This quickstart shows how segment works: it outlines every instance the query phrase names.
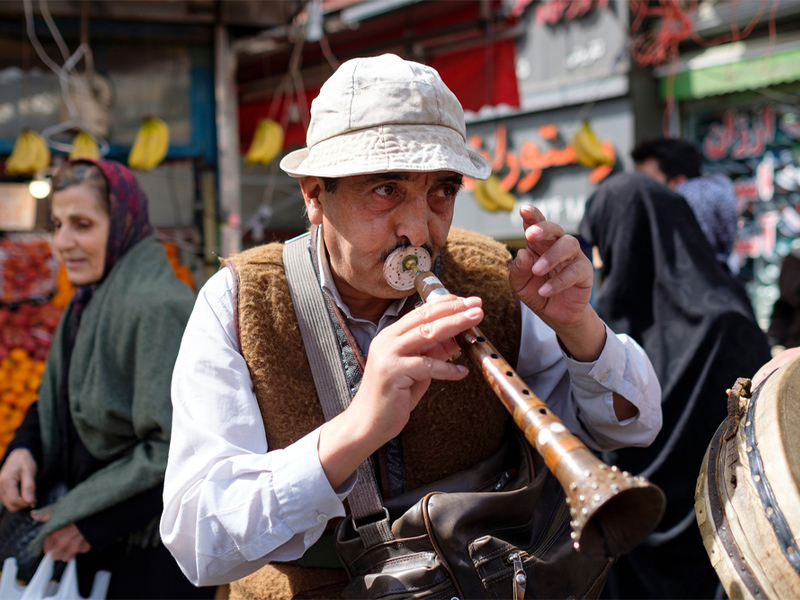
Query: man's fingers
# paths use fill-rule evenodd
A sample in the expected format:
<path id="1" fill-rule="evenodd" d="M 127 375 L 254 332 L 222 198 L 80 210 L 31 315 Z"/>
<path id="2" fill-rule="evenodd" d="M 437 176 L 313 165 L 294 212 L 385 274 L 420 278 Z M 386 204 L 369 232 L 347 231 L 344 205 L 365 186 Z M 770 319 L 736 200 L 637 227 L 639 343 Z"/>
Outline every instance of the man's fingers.
<path id="1" fill-rule="evenodd" d="M 563 269 L 576 259 L 579 253 L 582 254 L 579 244 L 575 238 L 571 236 L 566 236 L 558 239 L 548 248 L 540 254 L 539 258 L 535 262 L 532 269 L 533 274 L 540 276 L 545 275 L 554 271 L 558 274 Z"/>
<path id="2" fill-rule="evenodd" d="M 511 287 L 514 292 L 520 292 L 528 283 L 532 275 L 532 268 L 535 262 L 536 258 L 530 250 L 526 249 L 520 249 L 514 259 L 511 263 L 509 269 L 509 280 Z"/>
<path id="3" fill-rule="evenodd" d="M 482 300 L 478 297 L 474 296 L 462 298 L 451 294 L 434 298 L 418 307 L 403 318 L 398 323 L 402 323 L 405 331 L 413 329 L 424 323 L 430 322 L 467 311 L 474 308 L 480 308 L 482 305 Z"/>
<path id="4" fill-rule="evenodd" d="M 435 346 L 424 354 L 434 359 L 444 361 L 449 361 L 460 353 L 460 348 L 456 340 L 451 338 L 452 339 L 445 340 Z"/>
<path id="5" fill-rule="evenodd" d="M 470 372 L 466 367 L 448 362 L 444 360 L 435 359 L 429 356 L 420 356 L 406 359 L 404 365 L 407 375 L 416 381 L 421 381 L 429 379 L 452 381 L 457 381 L 463 379 Z"/>
<path id="6" fill-rule="evenodd" d="M 427 354 L 439 345 L 447 342 L 460 333 L 478 324 L 484 318 L 482 309 L 475 307 L 463 312 L 441 318 L 434 321 L 421 324 L 418 328 L 403 335 L 401 341 L 401 353 L 408 355 L 413 354 Z"/>
<path id="7" fill-rule="evenodd" d="M 422 305 L 396 323 L 391 328 L 397 339 L 396 351 L 401 355 L 408 356 L 427 354 L 440 344 L 447 343 L 459 333 L 479 324 L 483 317 L 480 298 L 458 298 L 453 296 L 449 299 L 441 299 Z"/>
<path id="8" fill-rule="evenodd" d="M 526 228 L 525 233 L 526 241 L 531 242 L 546 242 L 553 241 L 564 236 L 565 232 L 563 228 L 556 223 L 549 221 L 540 221 Z"/>
<path id="9" fill-rule="evenodd" d="M 555 295 L 567 289 L 580 283 L 585 280 L 588 274 L 582 264 L 574 261 L 572 263 L 557 266 L 557 274 L 551 274 L 551 277 L 543 284 L 539 290 L 540 295 L 545 297 Z"/>
<path id="10" fill-rule="evenodd" d="M 566 235 L 562 227 L 552 222 L 541 222 L 526 229 L 525 233 L 527 248 L 536 254 L 543 255 L 549 251 L 552 246 L 571 240 L 577 241 L 574 237 Z"/>
<path id="11" fill-rule="evenodd" d="M 523 221 L 523 228 L 527 229 L 529 226 L 546 220 L 542 212 L 534 206 L 530 204 L 523 204 L 519 211 Z"/>

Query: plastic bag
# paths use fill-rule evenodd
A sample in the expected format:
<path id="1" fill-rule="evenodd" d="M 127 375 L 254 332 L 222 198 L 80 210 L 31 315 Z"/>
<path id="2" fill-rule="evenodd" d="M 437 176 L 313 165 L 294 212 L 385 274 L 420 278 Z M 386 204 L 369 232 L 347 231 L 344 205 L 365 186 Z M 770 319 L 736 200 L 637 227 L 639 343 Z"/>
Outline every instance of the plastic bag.
<path id="1" fill-rule="evenodd" d="M 10 557 L 4 561 L 0 578 L 0 600 L 62 600 L 81 599 L 78 586 L 77 568 L 75 559 L 69 561 L 59 582 L 52 581 L 55 565 L 55 561 L 50 553 L 46 553 L 27 586 L 18 585 L 16 578 L 17 572 L 16 558 Z M 98 571 L 95 575 L 90 595 L 87 600 L 103 600 L 107 593 L 111 575 L 110 571 Z"/>
<path id="2" fill-rule="evenodd" d="M 44 524 L 31 519 L 29 509 L 12 512 L 6 511 L 0 519 L 0 562 L 11 557 L 15 558 L 15 578 L 23 582 L 27 582 L 31 580 L 38 566 L 42 560 L 42 554 L 31 550 L 30 543 L 41 529 Z"/>
<path id="3" fill-rule="evenodd" d="M 38 534 L 44 524 L 34 520 L 30 515 L 30 509 L 25 509 L 14 512 L 5 511 L 0 518 L 0 564 L 8 558 L 13 556 L 16 560 L 16 571 L 15 578 L 23 582 L 30 581 L 43 558 L 42 553 L 31 550 L 30 543 Z M 41 506 L 50 505 L 67 492 L 67 488 L 65 484 L 58 482 L 45 489 L 41 496 Z M 54 578 L 58 579 L 65 566 L 63 562 L 57 562 Z"/>

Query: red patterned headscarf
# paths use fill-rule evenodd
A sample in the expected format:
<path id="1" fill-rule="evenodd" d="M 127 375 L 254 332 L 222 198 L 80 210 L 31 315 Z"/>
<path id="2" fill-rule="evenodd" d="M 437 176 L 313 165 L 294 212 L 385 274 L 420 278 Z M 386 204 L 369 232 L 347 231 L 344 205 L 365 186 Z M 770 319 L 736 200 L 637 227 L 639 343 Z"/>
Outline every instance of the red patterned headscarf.
<path id="1" fill-rule="evenodd" d="M 73 314 L 77 326 L 82 312 L 91 299 L 94 293 L 117 262 L 123 256 L 140 241 L 153 233 L 150 223 L 146 196 L 129 168 L 115 161 L 104 160 L 77 159 L 64 164 L 69 165 L 87 163 L 96 166 L 103 174 L 107 184 L 110 221 L 106 252 L 104 273 L 100 281 L 90 284 L 78 287 L 73 298 Z"/>

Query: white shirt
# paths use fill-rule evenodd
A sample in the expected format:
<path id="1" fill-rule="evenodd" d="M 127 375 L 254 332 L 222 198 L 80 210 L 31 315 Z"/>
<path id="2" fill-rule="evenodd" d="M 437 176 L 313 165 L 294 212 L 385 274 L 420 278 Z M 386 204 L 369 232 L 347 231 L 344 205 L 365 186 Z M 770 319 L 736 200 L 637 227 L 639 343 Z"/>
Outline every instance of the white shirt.
<path id="1" fill-rule="evenodd" d="M 238 348 L 234 329 L 232 276 L 228 268 L 220 270 L 201 289 L 183 337 L 172 380 L 173 427 L 164 487 L 164 509 L 161 521 L 161 537 L 187 577 L 196 585 L 218 585 L 244 577 L 270 562 L 297 560 L 322 534 L 328 520 L 345 514 L 342 502 L 354 486 L 354 475 L 338 491 L 331 488 L 316 452 L 321 427 L 286 448 L 268 452 L 265 431 L 246 363 Z M 615 335 L 607 328 L 607 342 L 597 362 L 583 364 L 565 357 L 552 330 L 523 305 L 521 344 L 517 372 L 562 421 L 592 449 L 605 450 L 623 446 L 647 446 L 661 428 L 660 384 L 642 348 L 626 335 Z M 364 351 L 377 332 L 396 320 L 403 301 L 394 302 L 378 324 L 353 319 L 348 322 Z M 622 423 L 616 419 L 611 392 L 618 392 L 638 408 L 639 415 Z M 322 252 L 323 285 L 349 319 L 350 315 L 334 286 Z"/>

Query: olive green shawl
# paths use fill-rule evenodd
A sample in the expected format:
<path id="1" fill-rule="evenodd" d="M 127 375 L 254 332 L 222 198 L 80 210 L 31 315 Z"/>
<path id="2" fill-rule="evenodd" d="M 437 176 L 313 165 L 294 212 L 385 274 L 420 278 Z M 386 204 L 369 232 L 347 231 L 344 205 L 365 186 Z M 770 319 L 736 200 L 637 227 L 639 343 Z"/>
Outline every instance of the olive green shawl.
<path id="1" fill-rule="evenodd" d="M 97 513 L 161 483 L 166 469 L 172 414 L 170 387 L 172 372 L 182 335 L 194 302 L 194 295 L 186 285 L 177 279 L 161 245 L 151 236 L 143 240 L 121 257 L 84 310 L 71 355 L 68 377 L 69 405 L 77 432 L 90 453 L 108 464 L 77 485 L 46 509 L 52 515 L 32 545 L 40 547 L 47 535 L 65 526 Z M 37 478 L 40 487 L 57 470 L 61 448 L 57 400 L 64 366 L 63 348 L 72 305 L 65 312 L 57 329 L 39 393 L 38 405 L 42 444 L 42 460 Z"/>

